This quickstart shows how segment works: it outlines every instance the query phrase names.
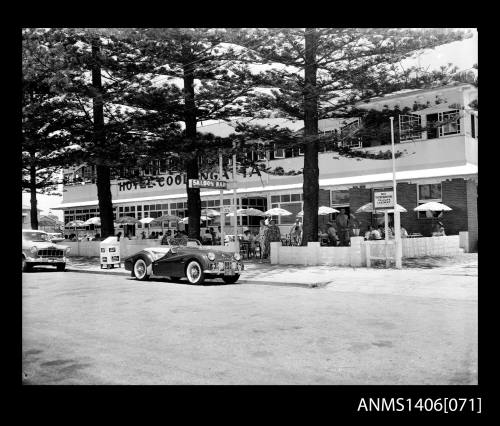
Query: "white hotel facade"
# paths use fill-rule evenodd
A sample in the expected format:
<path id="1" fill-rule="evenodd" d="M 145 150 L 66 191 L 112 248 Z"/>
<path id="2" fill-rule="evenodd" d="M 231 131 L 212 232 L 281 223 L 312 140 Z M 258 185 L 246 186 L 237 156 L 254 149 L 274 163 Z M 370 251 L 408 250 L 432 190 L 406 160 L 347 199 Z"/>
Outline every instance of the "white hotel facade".
<path id="1" fill-rule="evenodd" d="M 413 208 L 427 201 L 436 200 L 453 208 L 442 217 L 447 234 L 452 235 L 462 231 L 469 231 L 469 250 L 475 250 L 477 243 L 478 126 L 478 114 L 468 106 L 477 97 L 477 88 L 467 83 L 430 89 L 410 91 L 376 98 L 362 106 L 368 109 L 392 108 L 397 105 L 402 108 L 430 102 L 430 106 L 394 121 L 395 125 L 403 126 L 400 140 L 396 140 L 396 150 L 404 154 L 396 160 L 398 200 L 409 212 L 401 214 L 401 223 L 408 231 L 430 236 L 432 221 L 426 214 L 413 212 Z M 320 205 L 327 205 L 353 213 L 362 205 L 373 200 L 373 190 L 392 188 L 392 160 L 344 158 L 333 152 L 320 152 L 319 157 Z M 168 213 L 183 217 L 187 215 L 187 198 L 184 174 L 168 174 L 165 164 L 159 161 L 152 165 L 159 181 L 138 185 L 122 180 L 112 181 L 111 188 L 115 218 L 125 215 L 138 218 L 155 217 Z M 293 215 L 280 217 L 278 223 L 286 234 L 298 211 L 302 210 L 302 176 L 254 175 L 235 175 L 238 208 L 251 207 L 263 210 L 279 207 L 292 211 Z M 65 177 L 68 181 L 64 188 L 63 202 L 58 208 L 64 210 L 64 223 L 76 219 L 85 220 L 99 214 L 94 170 L 90 167 L 82 166 L 65 170 Z M 271 169 L 280 166 L 285 170 L 300 170 L 303 166 L 303 158 L 298 149 L 280 150 L 267 154 L 266 162 Z M 458 112 L 459 120 L 444 125 L 435 130 L 405 136 L 404 127 L 406 121 L 417 122 L 424 126 L 432 121 L 441 121 Z M 202 208 L 220 210 L 220 190 L 201 189 Z M 198 127 L 199 132 L 212 133 L 217 136 L 226 136 L 234 131 L 234 123 L 222 122 Z M 319 132 L 339 131 L 343 123 L 337 119 L 326 119 L 319 122 Z M 300 130 L 304 123 L 280 119 L 268 119 L 266 123 Z M 375 144 L 360 148 L 373 153 L 389 150 L 390 145 Z M 362 222 L 362 231 L 376 218 L 368 213 L 356 215 Z M 232 205 L 233 195 L 231 189 L 224 192 L 223 206 Z M 221 177 L 216 174 L 202 177 L 217 179 L 234 179 L 231 174 Z M 217 226 L 219 218 L 215 217 L 209 226 Z M 324 224 L 330 217 L 320 217 L 320 224 Z M 250 218 L 250 225 L 258 223 L 257 219 Z M 243 218 L 243 225 L 248 225 L 247 218 Z"/>

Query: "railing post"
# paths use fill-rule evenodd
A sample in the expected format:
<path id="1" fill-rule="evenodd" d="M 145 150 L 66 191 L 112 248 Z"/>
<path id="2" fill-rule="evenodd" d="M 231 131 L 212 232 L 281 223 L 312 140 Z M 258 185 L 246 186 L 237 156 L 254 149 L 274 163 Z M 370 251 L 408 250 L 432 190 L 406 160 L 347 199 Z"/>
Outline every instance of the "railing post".
<path id="1" fill-rule="evenodd" d="M 365 244 L 366 261 L 366 265 L 367 267 L 371 267 L 370 250 L 370 245 L 369 241 L 366 241 Z"/>

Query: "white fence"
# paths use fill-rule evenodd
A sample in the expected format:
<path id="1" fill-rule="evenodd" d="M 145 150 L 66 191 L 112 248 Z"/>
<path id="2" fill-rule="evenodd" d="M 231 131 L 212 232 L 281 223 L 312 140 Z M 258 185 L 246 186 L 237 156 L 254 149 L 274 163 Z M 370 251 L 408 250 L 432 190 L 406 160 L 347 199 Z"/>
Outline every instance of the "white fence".
<path id="1" fill-rule="evenodd" d="M 394 243 L 391 239 L 387 245 L 384 240 L 376 241 L 365 241 L 363 237 L 351 237 L 351 245 L 347 247 L 321 247 L 319 242 L 313 242 L 304 247 L 282 246 L 280 242 L 271 243 L 271 264 L 280 264 L 312 266 L 317 265 L 346 266 L 357 267 L 370 265 L 370 259 L 394 259 Z M 466 250 L 467 235 L 460 235 L 437 237 L 407 238 L 402 239 L 402 247 L 403 257 L 408 258 L 430 256 L 454 256 Z"/>
<path id="2" fill-rule="evenodd" d="M 69 254 L 70 257 L 80 256 L 85 257 L 100 257 L 100 241 L 90 241 L 72 242 L 64 241 L 59 244 L 71 247 L 71 250 Z M 143 249 L 150 247 L 161 246 L 161 240 L 134 240 L 122 239 L 120 242 L 120 255 L 122 259 L 134 254 Z M 214 250 L 220 250 L 230 252 L 234 252 L 234 242 L 227 246 L 201 246 L 202 249 L 207 250 L 213 249 Z"/>

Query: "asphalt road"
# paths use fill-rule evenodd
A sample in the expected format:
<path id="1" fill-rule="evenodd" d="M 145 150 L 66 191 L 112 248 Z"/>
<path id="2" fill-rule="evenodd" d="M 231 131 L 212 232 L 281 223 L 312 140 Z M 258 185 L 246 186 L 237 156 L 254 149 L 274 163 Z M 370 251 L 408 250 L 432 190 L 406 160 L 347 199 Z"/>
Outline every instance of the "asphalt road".
<path id="1" fill-rule="evenodd" d="M 193 286 L 162 281 L 139 282 L 125 277 L 46 270 L 23 274 L 23 383 L 28 384 L 260 384 L 362 385 L 381 384 L 477 384 L 477 277 L 452 275 L 436 280 L 432 293 L 391 291 L 417 271 L 394 271 L 392 283 L 386 270 L 383 276 L 383 291 L 377 291 L 377 273 L 369 280 L 354 282 L 351 291 L 347 283 L 319 288 L 305 288 L 246 284 Z M 460 297 L 453 297 L 455 284 L 461 287 Z M 442 292 L 434 291 L 442 284 Z"/>

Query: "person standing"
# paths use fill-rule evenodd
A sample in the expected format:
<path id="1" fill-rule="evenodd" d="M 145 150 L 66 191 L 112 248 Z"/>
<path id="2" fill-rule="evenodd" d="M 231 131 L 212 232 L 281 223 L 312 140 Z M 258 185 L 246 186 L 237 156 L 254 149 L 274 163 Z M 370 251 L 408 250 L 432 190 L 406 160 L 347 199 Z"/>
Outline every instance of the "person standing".
<path id="1" fill-rule="evenodd" d="M 275 220 L 271 219 L 267 228 L 264 235 L 264 240 L 266 257 L 267 259 L 270 255 L 270 243 L 273 242 L 281 242 L 281 235 L 280 228 L 276 225 Z"/>
<path id="2" fill-rule="evenodd" d="M 354 214 L 350 214 L 350 225 L 352 229 L 354 237 L 355 236 L 359 236 L 360 230 L 360 226 L 361 222 L 356 218 Z"/>
<path id="3" fill-rule="evenodd" d="M 349 222 L 349 218 L 345 213 L 345 209 L 341 209 L 335 220 L 337 227 L 338 232 L 341 246 L 349 246 L 349 228 L 348 230 Z"/>

